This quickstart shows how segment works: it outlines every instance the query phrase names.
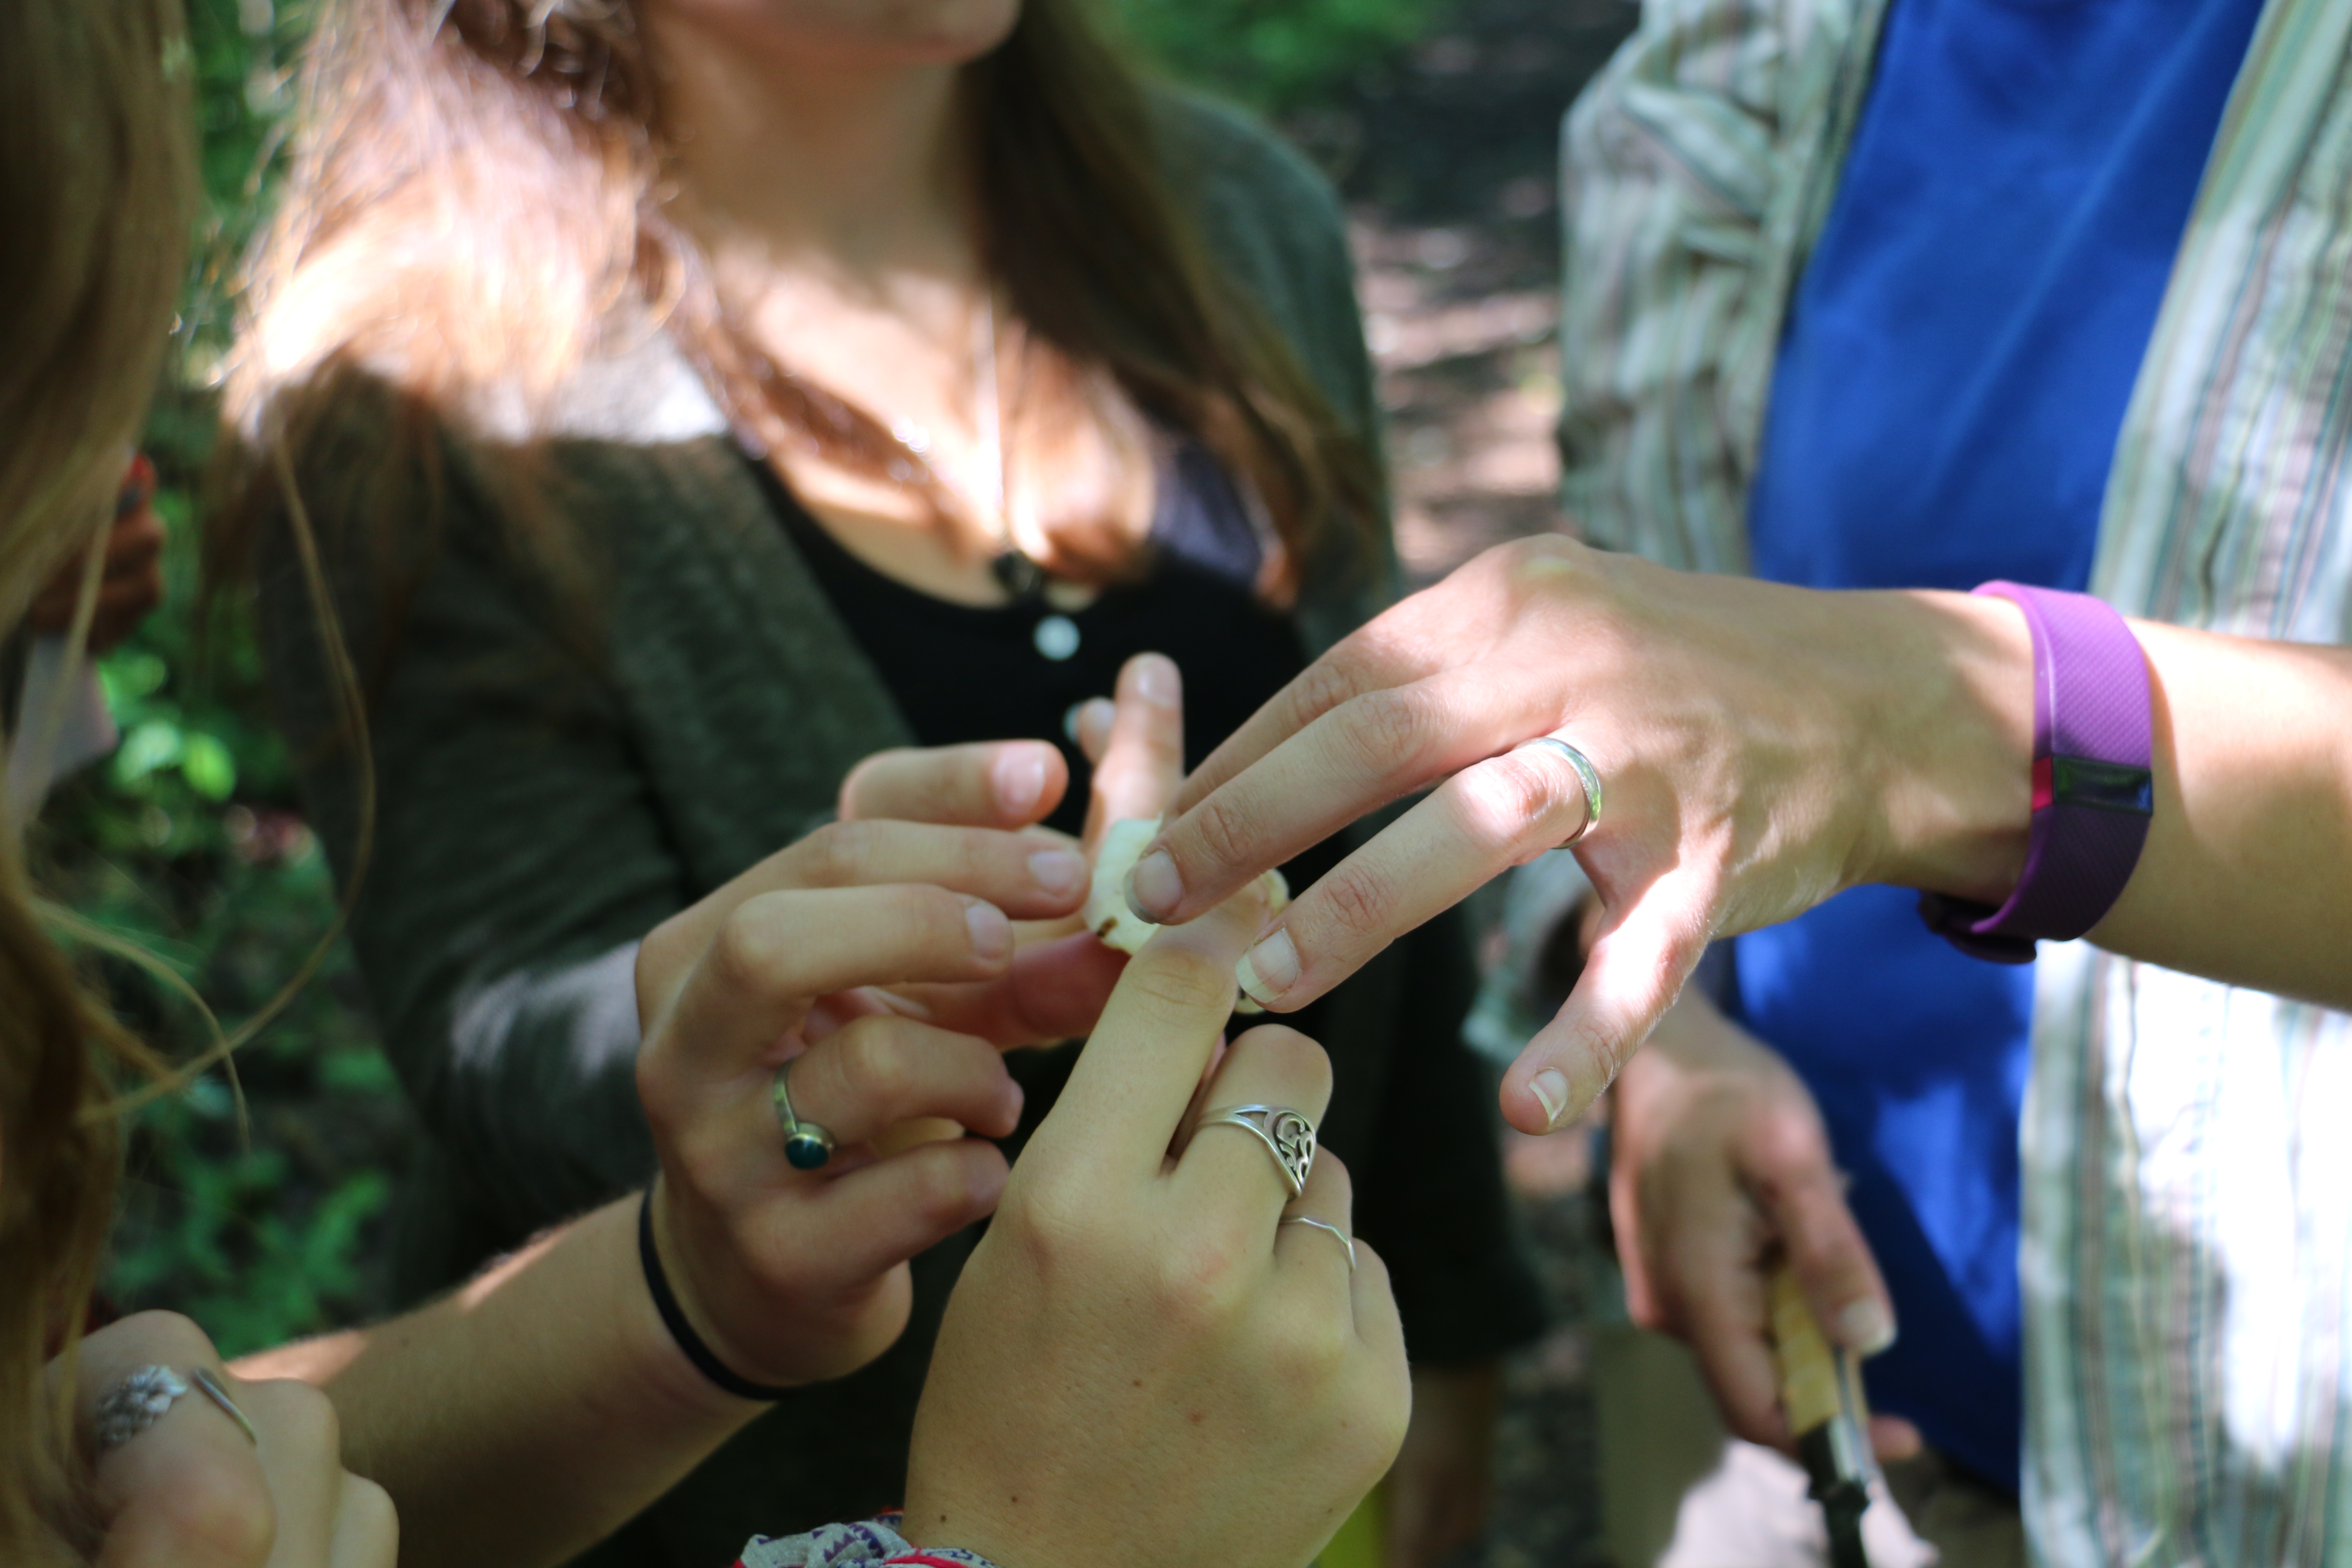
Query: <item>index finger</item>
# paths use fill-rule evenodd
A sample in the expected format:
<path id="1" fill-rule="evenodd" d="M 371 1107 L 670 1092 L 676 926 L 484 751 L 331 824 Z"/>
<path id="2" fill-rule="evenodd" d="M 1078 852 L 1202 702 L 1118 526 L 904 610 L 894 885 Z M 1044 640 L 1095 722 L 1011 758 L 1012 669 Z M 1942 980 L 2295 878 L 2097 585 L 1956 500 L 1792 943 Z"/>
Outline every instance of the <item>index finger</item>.
<path id="1" fill-rule="evenodd" d="M 1183 920 L 1373 809 L 1556 725 L 1541 712 L 1546 686 L 1529 671 L 1500 672 L 1481 664 L 1362 693 L 1332 708 L 1165 826 L 1129 876 L 1128 896 L 1138 915 L 1162 922 Z"/>
<path id="2" fill-rule="evenodd" d="M 1128 965 L 1056 1103 L 1024 1152 L 1022 1165 L 1136 1182 L 1158 1176 L 1238 996 L 1234 966 L 1265 915 L 1263 899 L 1250 896 L 1234 900 L 1194 922 L 1160 931 Z"/>

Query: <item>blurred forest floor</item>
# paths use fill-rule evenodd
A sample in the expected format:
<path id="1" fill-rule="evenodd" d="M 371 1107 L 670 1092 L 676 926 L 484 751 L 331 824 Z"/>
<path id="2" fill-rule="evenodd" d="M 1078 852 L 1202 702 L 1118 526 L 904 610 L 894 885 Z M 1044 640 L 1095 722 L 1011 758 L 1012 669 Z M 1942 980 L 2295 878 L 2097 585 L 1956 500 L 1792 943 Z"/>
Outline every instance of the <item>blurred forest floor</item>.
<path id="1" fill-rule="evenodd" d="M 1346 199 L 1390 434 L 1402 554 L 1416 584 L 1433 580 L 1488 544 L 1556 526 L 1555 150 L 1560 113 L 1635 19 L 1630 0 L 1116 0 L 1138 37 L 1179 72 L 1268 110 L 1339 182 Z M 210 449 L 210 414 L 204 392 L 167 388 L 147 437 L 163 479 L 157 505 L 173 529 L 168 606 L 100 666 L 124 744 L 53 798 L 34 836 L 47 886 L 79 916 L 151 952 L 231 1031 L 263 1007 L 310 954 L 336 912 L 329 869 L 300 817 L 248 629 L 238 614 L 199 615 L 195 499 Z M 345 944 L 328 946 L 318 975 L 236 1060 L 237 1087 L 218 1069 L 139 1112 L 107 1293 L 121 1309 L 165 1304 L 192 1313 L 230 1354 L 375 1315 L 389 1306 L 390 1198 L 422 1133 L 384 1063 Z M 1583 1309 L 1599 1278 L 1584 1139 L 1514 1140 L 1510 1162 L 1560 1329 L 1511 1364 L 1496 1528 L 1465 1560 L 1503 1568 L 1599 1563 Z M 308 7 L 304 0 L 189 0 L 203 110 L 207 194 L 184 338 L 193 384 L 225 342 L 233 261 L 267 205 Z M 110 959 L 99 963 L 133 1023 L 185 1056 L 215 1037 L 208 1020 L 152 976 Z"/>
<path id="2" fill-rule="evenodd" d="M 1560 118 L 1578 89 L 1630 31 L 1637 13 L 1630 0 L 1463 0 L 1384 70 L 1364 73 L 1335 103 L 1286 115 L 1286 125 L 1339 180 L 1349 205 L 1363 305 L 1387 416 L 1400 552 L 1415 586 L 1434 580 L 1489 545 L 1559 526 L 1553 426 L 1559 409 L 1557 145 Z M 1506 1131 L 1507 1167 L 1556 1326 L 1541 1342 L 1509 1360 L 1497 1458 L 1498 1496 L 1486 1540 L 1458 1556 L 1455 1568 L 1602 1568 L 1587 1323 L 1615 1289 L 1591 1192 L 1591 1140 L 1574 1131 L 1538 1141 Z"/>

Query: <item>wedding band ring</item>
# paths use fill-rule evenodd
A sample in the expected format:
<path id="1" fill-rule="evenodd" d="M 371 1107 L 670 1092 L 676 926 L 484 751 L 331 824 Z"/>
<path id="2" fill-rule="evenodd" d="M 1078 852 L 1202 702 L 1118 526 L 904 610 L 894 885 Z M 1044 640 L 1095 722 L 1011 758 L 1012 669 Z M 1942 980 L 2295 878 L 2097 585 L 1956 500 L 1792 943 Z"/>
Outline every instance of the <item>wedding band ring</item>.
<path id="1" fill-rule="evenodd" d="M 1259 1139 L 1271 1153 L 1291 1198 L 1301 1196 L 1317 1152 L 1317 1134 L 1313 1123 L 1294 1110 L 1268 1105 L 1247 1105 L 1224 1108 L 1204 1113 L 1200 1128 L 1223 1125 L 1241 1128 Z"/>
<path id="2" fill-rule="evenodd" d="M 771 1100 L 784 1140 L 783 1152 L 788 1163 L 796 1170 L 814 1171 L 827 1164 L 835 1150 L 835 1141 L 830 1131 L 819 1124 L 799 1119 L 793 1107 L 788 1085 L 789 1061 L 776 1070 L 772 1079 Z"/>
<path id="3" fill-rule="evenodd" d="M 1304 1215 L 1294 1215 L 1280 1220 L 1279 1225 L 1298 1225 L 1310 1226 L 1328 1233 L 1339 1240 L 1345 1249 L 1351 1276 L 1357 1271 L 1357 1257 L 1354 1240 L 1338 1226 L 1321 1219 Z"/>
<path id="4" fill-rule="evenodd" d="M 1578 776 L 1584 797 L 1585 808 L 1582 823 L 1558 847 L 1566 848 L 1576 845 L 1600 823 L 1602 809 L 1603 787 L 1600 774 L 1587 757 L 1574 746 L 1557 737 L 1547 736 L 1530 739 L 1515 747 L 1515 752 L 1540 748 L 1555 752 L 1565 760 Z"/>

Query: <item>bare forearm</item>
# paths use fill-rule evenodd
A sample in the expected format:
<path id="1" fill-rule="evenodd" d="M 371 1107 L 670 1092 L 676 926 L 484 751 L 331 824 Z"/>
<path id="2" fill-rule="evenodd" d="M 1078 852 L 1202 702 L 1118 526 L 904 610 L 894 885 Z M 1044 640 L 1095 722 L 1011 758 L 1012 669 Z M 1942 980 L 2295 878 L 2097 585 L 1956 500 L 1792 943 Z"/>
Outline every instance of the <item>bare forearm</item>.
<path id="1" fill-rule="evenodd" d="M 2352 1006 L 2352 650 L 2225 637 L 2150 623 L 2133 623 L 2151 670 L 2155 810 L 2147 844 L 2128 885 L 2090 939 L 2111 951 L 2194 973 L 2337 1006 Z M 1895 749 L 1919 761 L 1893 793 L 1954 809 L 1914 812 L 1893 830 L 1902 864 L 1883 879 L 1996 900 L 2016 875 L 2022 840 L 1994 832 L 2003 814 L 2021 827 L 2021 803 L 2004 801 L 2003 780 L 2021 796 L 2032 700 L 2021 616 L 2001 601 L 1910 595 L 1922 625 L 1937 626 L 1967 695 L 1948 726 L 1909 736 Z"/>
<path id="2" fill-rule="evenodd" d="M 392 1321 L 263 1353 L 239 1364 L 241 1376 L 297 1376 L 328 1390 L 341 1419 L 347 1466 L 385 1486 L 400 1510 L 402 1562 L 446 1568 L 473 1563 L 511 1568 L 563 1562 L 635 1515 L 750 1418 L 759 1408 L 710 1389 L 674 1347 L 643 1284 L 635 1247 L 635 1198 L 612 1205 L 531 1245 L 446 1300 Z"/>

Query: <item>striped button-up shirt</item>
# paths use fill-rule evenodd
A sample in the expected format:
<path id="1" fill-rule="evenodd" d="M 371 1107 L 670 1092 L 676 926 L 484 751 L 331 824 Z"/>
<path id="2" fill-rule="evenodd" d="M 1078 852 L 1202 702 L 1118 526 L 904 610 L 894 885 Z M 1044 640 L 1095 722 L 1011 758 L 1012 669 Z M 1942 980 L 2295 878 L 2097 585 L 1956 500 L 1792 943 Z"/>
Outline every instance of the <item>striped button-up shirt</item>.
<path id="1" fill-rule="evenodd" d="M 2044 944 L 2022 1141 L 2027 1418 L 2024 1506 L 2036 1560 L 2053 1563 L 2352 1563 L 2352 1017 L 2125 961 L 2076 944 Z M 1568 237 L 1562 332 L 1564 494 L 1570 517 L 1593 542 L 1685 568 L 1744 571 L 1747 507 L 1785 308 L 1836 188 L 1888 0 L 1649 0 L 1641 29 L 1569 114 L 1563 163 Z M 2344 0 L 2270 0 L 2238 76 L 2125 418 L 2104 503 L 2093 590 L 2126 613 L 2243 635 L 2333 644 L 2352 635 L 2352 5 Z"/>

